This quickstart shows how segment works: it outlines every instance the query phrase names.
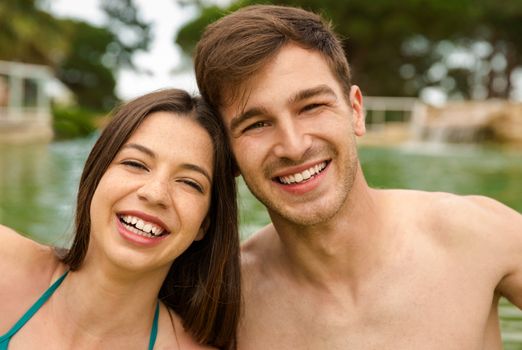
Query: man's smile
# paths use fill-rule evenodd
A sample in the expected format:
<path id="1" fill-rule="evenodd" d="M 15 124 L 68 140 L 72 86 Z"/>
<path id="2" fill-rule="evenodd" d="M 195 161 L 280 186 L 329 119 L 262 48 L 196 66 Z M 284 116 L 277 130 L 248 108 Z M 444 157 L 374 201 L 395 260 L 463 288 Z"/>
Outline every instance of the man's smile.
<path id="1" fill-rule="evenodd" d="M 288 185 L 302 182 L 310 179 L 321 172 L 325 169 L 329 162 L 330 161 L 324 161 L 317 164 L 303 171 L 288 175 L 283 176 L 279 176 L 275 178 L 279 183 Z"/>

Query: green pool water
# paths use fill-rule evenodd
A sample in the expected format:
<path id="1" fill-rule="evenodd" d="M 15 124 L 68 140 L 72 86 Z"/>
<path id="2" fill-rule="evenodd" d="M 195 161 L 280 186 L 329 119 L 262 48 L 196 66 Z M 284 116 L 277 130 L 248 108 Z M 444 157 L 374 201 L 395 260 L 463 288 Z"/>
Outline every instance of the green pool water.
<path id="1" fill-rule="evenodd" d="M 405 188 L 435 191 L 447 191 L 462 194 L 481 194 L 495 198 L 522 213 L 522 152 L 498 148 L 470 146 L 429 145 L 417 144 L 392 148 L 360 147 L 360 158 L 366 178 L 371 186 L 381 188 Z M 11 227 L 41 242 L 58 245 L 67 245 L 72 229 L 76 189 L 85 159 L 94 141 L 94 137 L 64 142 L 57 142 L 45 145 L 0 146 L 0 223 Z M 244 184 L 240 181 L 240 194 L 239 199 L 241 232 L 243 239 L 268 222 L 268 217 L 262 205 L 250 195 Z M 503 300 L 500 306 L 502 332 L 505 350 L 522 350 L 522 312 Z"/>

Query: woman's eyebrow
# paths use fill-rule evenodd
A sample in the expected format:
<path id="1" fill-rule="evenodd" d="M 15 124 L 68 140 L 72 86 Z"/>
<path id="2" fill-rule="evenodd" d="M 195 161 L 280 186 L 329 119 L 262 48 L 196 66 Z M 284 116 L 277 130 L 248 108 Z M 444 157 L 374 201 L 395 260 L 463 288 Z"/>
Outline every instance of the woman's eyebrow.
<path id="1" fill-rule="evenodd" d="M 155 153 L 150 149 L 142 145 L 133 143 L 128 143 L 130 144 L 125 144 L 122 148 L 122 149 L 127 148 L 132 148 L 142 152 L 146 154 L 152 158 L 155 158 Z"/>
<path id="2" fill-rule="evenodd" d="M 212 183 L 211 177 L 209 173 L 202 167 L 195 164 L 189 163 L 184 163 L 179 166 L 185 169 L 194 171 L 199 173 L 206 177 L 208 179 L 209 183 Z"/>
<path id="3" fill-rule="evenodd" d="M 212 183 L 211 177 L 208 171 L 206 170 L 202 167 L 198 165 L 190 163 L 184 163 L 180 165 L 180 167 L 185 169 L 195 171 L 201 174 L 207 178 L 210 183 Z M 156 156 L 154 152 L 148 148 L 142 145 L 134 143 L 130 143 L 123 146 L 122 149 L 126 148 L 130 148 L 135 149 L 144 153 L 154 159 Z"/>

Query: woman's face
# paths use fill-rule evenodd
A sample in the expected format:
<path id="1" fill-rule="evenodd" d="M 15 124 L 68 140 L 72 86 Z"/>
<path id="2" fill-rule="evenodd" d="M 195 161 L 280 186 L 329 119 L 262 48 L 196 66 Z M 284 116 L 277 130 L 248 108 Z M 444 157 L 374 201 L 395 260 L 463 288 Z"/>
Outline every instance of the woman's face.
<path id="1" fill-rule="evenodd" d="M 148 116 L 120 150 L 102 177 L 93 197 L 90 208 L 91 220 L 91 237 L 85 263 L 96 261 L 103 261 L 126 269 L 146 271 L 159 268 L 169 268 L 172 261 L 187 249 L 193 241 L 203 237 L 202 227 L 210 205 L 213 168 L 213 147 L 211 139 L 205 130 L 194 121 L 171 112 L 156 112 Z"/>

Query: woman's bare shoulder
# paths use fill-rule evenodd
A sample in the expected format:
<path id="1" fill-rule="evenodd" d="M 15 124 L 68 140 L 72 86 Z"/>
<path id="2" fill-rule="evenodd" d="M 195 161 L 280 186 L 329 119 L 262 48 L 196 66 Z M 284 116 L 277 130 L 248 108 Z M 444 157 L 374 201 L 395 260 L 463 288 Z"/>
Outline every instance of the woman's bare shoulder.
<path id="1" fill-rule="evenodd" d="M 0 271 L 7 269 L 12 269 L 17 266 L 19 269 L 28 268 L 32 268 L 32 263 L 43 263 L 48 259 L 50 263 L 57 259 L 54 256 L 53 248 L 48 246 L 43 245 L 26 237 L 10 228 L 0 225 Z"/>
<path id="2" fill-rule="evenodd" d="M 48 286 L 53 274 L 60 265 L 58 258 L 54 255 L 53 248 L 40 244 L 28 238 L 5 226 L 0 225 L 0 273 L 2 277 L 0 279 L 0 314 L 2 314 L 0 321 L 0 334 L 9 329 L 16 320 L 20 318 L 23 313 L 38 297 Z"/>

